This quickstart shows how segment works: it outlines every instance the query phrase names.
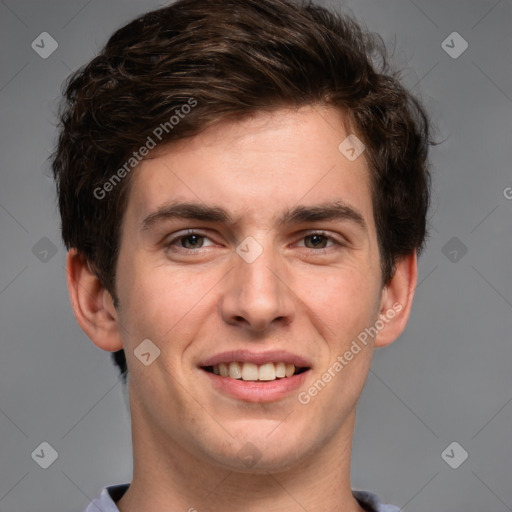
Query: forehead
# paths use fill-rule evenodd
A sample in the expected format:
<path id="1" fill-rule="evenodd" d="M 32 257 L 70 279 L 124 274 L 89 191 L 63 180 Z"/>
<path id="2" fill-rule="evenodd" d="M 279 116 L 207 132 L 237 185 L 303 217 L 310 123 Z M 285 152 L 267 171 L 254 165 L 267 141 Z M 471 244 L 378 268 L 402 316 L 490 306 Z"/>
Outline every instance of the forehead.
<path id="1" fill-rule="evenodd" d="M 346 147 L 354 142 L 341 111 L 332 107 L 309 106 L 298 110 L 282 109 L 267 113 L 259 113 L 240 121 L 224 121 L 210 127 L 196 136 L 155 148 L 147 159 L 134 171 L 125 219 L 140 226 L 144 219 L 163 205 L 176 200 L 221 205 L 234 216 L 240 219 L 249 218 L 271 221 L 296 205 L 310 205 L 340 202 L 361 212 L 366 221 L 370 222 L 372 215 L 369 171 L 363 153 L 357 158 L 347 158 Z"/>

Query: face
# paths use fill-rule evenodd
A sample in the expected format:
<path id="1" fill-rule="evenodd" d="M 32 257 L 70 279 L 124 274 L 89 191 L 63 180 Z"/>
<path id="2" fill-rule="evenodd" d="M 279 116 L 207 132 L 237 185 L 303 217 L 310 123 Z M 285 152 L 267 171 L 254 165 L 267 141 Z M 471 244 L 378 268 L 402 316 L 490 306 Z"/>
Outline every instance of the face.
<path id="1" fill-rule="evenodd" d="M 337 148 L 347 136 L 341 112 L 332 108 L 309 107 L 298 110 L 279 110 L 236 122 L 222 122 L 196 137 L 159 149 L 135 171 L 123 225 L 117 272 L 118 317 L 127 358 L 134 436 L 227 468 L 247 471 L 247 457 L 258 458 L 258 470 L 282 469 L 306 459 L 346 432 L 368 372 L 373 348 L 370 336 L 357 353 L 353 344 L 365 329 L 375 324 L 382 307 L 381 273 L 369 182 L 369 172 L 363 155 L 351 162 Z M 150 339 L 152 344 L 143 345 L 147 366 L 134 355 L 142 341 Z"/>

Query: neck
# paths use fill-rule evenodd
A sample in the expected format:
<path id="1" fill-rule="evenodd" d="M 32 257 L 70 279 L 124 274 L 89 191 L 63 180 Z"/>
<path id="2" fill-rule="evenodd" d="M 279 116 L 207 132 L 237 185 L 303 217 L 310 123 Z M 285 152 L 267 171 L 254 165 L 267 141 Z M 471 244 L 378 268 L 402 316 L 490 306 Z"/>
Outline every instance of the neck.
<path id="1" fill-rule="evenodd" d="M 146 512 L 169 511 L 210 512 L 221 510 L 240 510 L 246 512 L 286 512 L 300 510 L 311 512 L 329 511 L 364 512 L 351 493 L 350 478 L 350 462 L 352 437 L 355 418 L 355 409 L 346 422 L 330 441 L 319 450 L 304 457 L 286 470 L 245 473 L 225 468 L 212 462 L 195 456 L 178 443 L 147 428 L 140 414 L 132 414 L 132 423 L 134 464 L 133 479 L 127 492 L 117 504 L 120 512 L 135 512 L 141 510 Z"/>

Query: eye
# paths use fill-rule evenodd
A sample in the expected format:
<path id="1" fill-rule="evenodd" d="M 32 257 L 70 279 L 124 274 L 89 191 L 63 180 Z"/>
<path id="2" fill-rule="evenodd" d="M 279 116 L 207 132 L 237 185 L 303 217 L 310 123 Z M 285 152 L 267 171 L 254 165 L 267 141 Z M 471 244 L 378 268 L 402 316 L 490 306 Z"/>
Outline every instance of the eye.
<path id="1" fill-rule="evenodd" d="M 184 233 L 178 234 L 171 238 L 166 245 L 168 248 L 176 250 L 197 250 L 209 245 L 213 245 L 213 244 L 206 235 L 195 231 L 189 231 Z M 206 243 L 207 240 L 211 243 Z"/>
<path id="2" fill-rule="evenodd" d="M 325 248 L 327 243 L 330 241 L 332 244 L 332 239 L 324 235 L 319 233 L 308 235 L 304 237 L 305 244 L 304 245 L 309 248 Z"/>
<path id="3" fill-rule="evenodd" d="M 305 247 L 309 249 L 325 249 L 333 246 L 334 245 L 342 245 L 342 243 L 338 241 L 333 237 L 326 234 L 322 232 L 316 232 L 305 235 L 300 241 L 304 243 L 299 243 L 299 246 Z"/>

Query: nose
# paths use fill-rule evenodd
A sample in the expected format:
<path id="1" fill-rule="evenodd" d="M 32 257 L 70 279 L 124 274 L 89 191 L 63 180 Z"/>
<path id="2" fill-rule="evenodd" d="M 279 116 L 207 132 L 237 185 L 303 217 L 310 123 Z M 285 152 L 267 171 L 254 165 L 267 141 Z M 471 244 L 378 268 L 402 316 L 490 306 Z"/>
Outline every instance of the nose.
<path id="1" fill-rule="evenodd" d="M 221 314 L 224 321 L 229 324 L 260 332 L 279 324 L 283 326 L 288 325 L 293 319 L 295 309 L 292 290 L 290 288 L 284 266 L 279 264 L 271 249 L 266 249 L 255 260 L 249 263 L 237 255 L 234 256 L 234 268 L 226 277 L 225 289 L 220 302 Z"/>

